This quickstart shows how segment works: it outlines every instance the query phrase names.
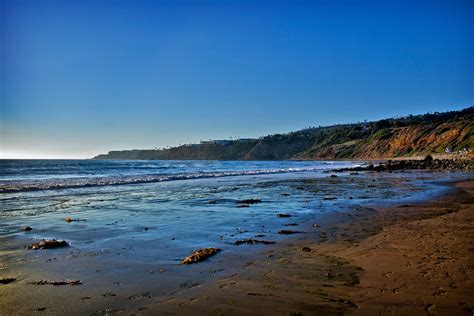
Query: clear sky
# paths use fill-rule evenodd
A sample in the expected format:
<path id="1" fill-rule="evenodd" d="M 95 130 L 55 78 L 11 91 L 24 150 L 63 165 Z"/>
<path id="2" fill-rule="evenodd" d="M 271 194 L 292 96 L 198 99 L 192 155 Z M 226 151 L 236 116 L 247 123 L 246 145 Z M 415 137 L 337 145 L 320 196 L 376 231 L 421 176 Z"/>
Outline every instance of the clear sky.
<path id="1" fill-rule="evenodd" d="M 217 1 L 102 0 L 0 0 L 0 157 L 86 158 L 115 149 L 151 148 L 233 136 L 252 137 L 300 129 L 304 127 L 376 119 L 399 115 L 459 109 L 474 104 L 474 1 L 445 0 L 441 1 L 346 1 L 338 0 L 316 1 Z"/>

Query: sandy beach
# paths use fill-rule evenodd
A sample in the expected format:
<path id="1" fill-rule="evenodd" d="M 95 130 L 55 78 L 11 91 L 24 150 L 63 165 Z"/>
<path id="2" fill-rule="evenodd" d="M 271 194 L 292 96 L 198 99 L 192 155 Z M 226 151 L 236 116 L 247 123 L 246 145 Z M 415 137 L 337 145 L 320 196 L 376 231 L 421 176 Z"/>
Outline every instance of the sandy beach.
<path id="1" fill-rule="evenodd" d="M 229 245 L 224 251 L 203 262 L 184 266 L 175 261 L 158 261 L 153 257 L 151 245 L 129 242 L 122 247 L 90 250 L 74 247 L 70 249 L 25 250 L 24 240 L 17 238 L 4 239 L 0 271 L 3 278 L 14 277 L 16 281 L 0 285 L 0 310 L 2 314 L 26 314 L 41 312 L 48 314 L 136 314 L 287 315 L 329 315 L 352 314 L 361 315 L 412 314 L 467 315 L 472 313 L 474 284 L 471 277 L 474 258 L 472 246 L 473 238 L 473 223 L 474 180 L 451 180 L 442 185 L 443 190 L 434 191 L 422 200 L 397 202 L 389 199 L 387 203 L 338 205 L 334 195 L 351 193 L 349 185 L 365 188 L 357 194 L 366 195 L 370 190 L 388 188 L 399 183 L 400 189 L 407 185 L 399 178 L 390 179 L 383 175 L 377 178 L 364 175 L 352 175 L 347 177 L 331 177 L 293 181 L 267 182 L 259 185 L 273 189 L 295 187 L 293 196 L 288 193 L 279 194 L 281 201 L 294 199 L 299 192 L 325 196 L 319 203 L 336 201 L 324 207 L 341 209 L 323 216 L 286 215 L 277 210 L 272 213 L 277 222 L 261 229 L 258 240 L 272 239 L 282 236 L 275 244 L 255 244 Z M 87 221 L 60 225 L 76 225 L 79 230 L 87 228 Z M 169 248 L 166 252 L 179 256 L 181 252 Z M 240 236 L 238 231 L 235 237 L 223 236 L 224 240 Z M 428 174 L 421 174 L 416 177 L 423 179 Z M 281 236 L 277 231 L 289 233 Z M 243 237 L 246 231 L 239 228 Z"/>
<path id="2" fill-rule="evenodd" d="M 204 289 L 190 291 L 183 297 L 176 297 L 149 307 L 149 311 L 192 312 L 200 311 L 204 314 L 316 315 L 346 314 L 363 315 L 472 315 L 474 284 L 472 276 L 473 259 L 474 181 L 453 184 L 449 193 L 429 201 L 387 207 L 355 208 L 352 213 L 342 214 L 343 219 L 318 224 L 311 232 L 265 252 L 243 265 L 237 273 L 218 280 Z"/>

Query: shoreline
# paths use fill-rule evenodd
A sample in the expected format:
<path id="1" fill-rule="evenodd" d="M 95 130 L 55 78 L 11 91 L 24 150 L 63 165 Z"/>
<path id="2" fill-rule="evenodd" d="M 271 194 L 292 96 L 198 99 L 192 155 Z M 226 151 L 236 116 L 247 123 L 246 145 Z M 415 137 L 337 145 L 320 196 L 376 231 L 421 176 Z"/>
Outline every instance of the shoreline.
<path id="1" fill-rule="evenodd" d="M 10 313 L 19 312 L 13 307 L 22 303 L 21 292 L 26 290 L 29 299 L 39 299 L 33 309 L 22 309 L 22 313 L 46 310 L 47 314 L 78 313 L 98 313 L 177 314 L 185 313 L 200 314 L 289 314 L 293 313 L 338 315 L 344 313 L 363 312 L 371 301 L 361 293 L 374 290 L 370 287 L 364 288 L 365 278 L 374 268 L 364 268 L 364 262 L 358 262 L 351 251 L 363 249 L 366 241 L 379 236 L 385 227 L 392 227 L 394 220 L 409 223 L 418 220 L 412 211 L 420 207 L 427 208 L 423 214 L 429 218 L 450 213 L 436 208 L 436 204 L 444 200 L 444 208 L 449 209 L 464 206 L 463 201 L 457 201 L 463 190 L 447 180 L 442 186 L 443 190 L 439 197 L 428 197 L 422 202 L 379 202 L 374 205 L 355 206 L 323 216 L 315 222 L 310 216 L 298 217 L 282 218 L 281 225 L 296 222 L 300 225 L 285 228 L 303 232 L 285 238 L 274 245 L 241 245 L 208 261 L 184 269 L 180 266 L 173 266 L 162 273 L 161 268 L 152 264 L 140 264 L 129 267 L 117 257 L 112 264 L 124 267 L 122 271 L 107 267 L 108 261 L 97 257 L 90 262 L 85 253 L 71 260 L 80 253 L 67 251 L 55 266 L 68 271 L 72 277 L 78 274 L 74 270 L 104 270 L 88 279 L 82 285 L 76 286 L 25 285 L 25 281 L 31 281 L 31 277 L 6 285 L 0 285 L 0 294 L 8 296 L 8 291 L 19 291 L 16 302 L 12 299 L 0 305 L 0 310 Z M 427 307 L 432 311 L 443 306 L 434 301 L 416 305 L 415 311 L 424 312 Z M 151 269 L 162 275 L 161 279 L 142 282 Z M 327 178 L 318 180 L 308 180 L 308 188 L 311 192 L 311 183 L 328 184 L 335 180 Z M 37 279 L 46 279 L 52 275 L 41 275 L 40 265 L 28 273 L 39 273 Z M 464 298 L 461 310 L 471 308 L 474 303 Z M 459 181 L 459 183 L 471 183 L 469 200 L 472 204 L 472 179 Z M 111 291 L 104 292 L 104 283 L 110 282 Z M 61 298 L 66 295 L 77 297 L 62 302 Z M 463 288 L 464 283 L 456 284 L 456 292 Z M 402 289 L 397 289 L 396 297 L 401 297 Z M 396 288 L 390 288 L 384 292 L 392 293 Z M 103 289 L 92 290 L 94 284 Z M 64 278 L 58 272 L 57 280 Z M 451 299 L 452 295 L 439 295 Z M 384 272 L 393 274 L 396 269 Z M 157 286 L 156 281 L 165 283 Z M 6 306 L 13 301 L 16 305 Z M 459 311 L 453 307 L 449 311 Z M 78 306 L 69 306 L 70 302 Z M 469 258 L 472 263 L 472 252 Z"/>
<path id="2" fill-rule="evenodd" d="M 474 228 L 469 225 L 474 219 L 474 180 L 463 180 L 444 184 L 450 188 L 440 196 L 423 201 L 366 207 L 357 207 L 337 215 L 314 227 L 309 222 L 303 230 L 309 233 L 286 240 L 267 248 L 244 265 L 234 274 L 215 280 L 201 288 L 145 307 L 146 313 L 162 312 L 171 314 L 178 313 L 238 315 L 271 314 L 294 315 L 334 315 L 347 314 L 362 315 L 399 314 L 422 314 L 471 315 L 474 309 L 474 282 L 471 277 L 474 260 L 474 251 L 472 247 Z M 449 231 L 449 229 L 462 227 L 461 231 Z"/>

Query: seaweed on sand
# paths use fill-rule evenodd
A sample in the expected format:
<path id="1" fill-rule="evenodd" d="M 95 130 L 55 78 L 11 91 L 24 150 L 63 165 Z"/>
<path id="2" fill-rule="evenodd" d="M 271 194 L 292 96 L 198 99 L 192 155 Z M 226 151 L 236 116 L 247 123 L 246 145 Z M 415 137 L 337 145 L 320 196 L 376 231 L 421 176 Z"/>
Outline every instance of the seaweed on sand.
<path id="1" fill-rule="evenodd" d="M 182 260 L 181 263 L 183 265 L 191 264 L 203 261 L 221 251 L 222 250 L 218 248 L 214 248 L 210 247 L 212 248 L 204 248 L 197 250 L 193 251 L 193 253 Z"/>
<path id="2" fill-rule="evenodd" d="M 300 233 L 302 232 L 291 230 L 281 230 L 277 232 L 279 233 L 277 234 L 293 234 Z"/>
<path id="3" fill-rule="evenodd" d="M 0 277 L 0 284 L 8 284 L 13 282 L 16 281 L 16 278 L 8 277 Z"/>
<path id="4" fill-rule="evenodd" d="M 28 284 L 39 285 L 51 285 L 56 286 L 69 285 L 73 286 L 77 285 L 81 285 L 83 283 L 79 280 L 74 280 L 58 281 L 54 281 L 40 280 L 38 281 L 31 282 Z"/>
<path id="5" fill-rule="evenodd" d="M 238 246 L 242 244 L 274 244 L 275 242 L 276 241 L 266 240 L 261 240 L 250 238 L 249 239 L 237 240 L 238 241 L 234 242 L 234 245 Z"/>
<path id="6" fill-rule="evenodd" d="M 63 240 L 55 240 L 57 239 L 47 240 L 43 239 L 42 241 L 33 243 L 31 246 L 28 246 L 28 249 L 33 250 L 44 249 L 48 249 L 64 247 L 70 246 L 68 242 Z"/>
<path id="7" fill-rule="evenodd" d="M 243 200 L 239 200 L 235 203 L 240 204 L 255 204 L 260 203 L 263 201 L 260 199 L 247 199 Z"/>

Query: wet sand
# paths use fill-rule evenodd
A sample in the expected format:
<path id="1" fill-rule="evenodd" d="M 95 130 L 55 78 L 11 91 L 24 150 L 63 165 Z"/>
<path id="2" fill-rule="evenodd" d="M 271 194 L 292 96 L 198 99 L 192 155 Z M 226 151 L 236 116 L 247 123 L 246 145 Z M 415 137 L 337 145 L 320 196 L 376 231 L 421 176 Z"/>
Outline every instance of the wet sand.
<path id="1" fill-rule="evenodd" d="M 341 214 L 340 219 L 333 218 L 327 222 L 308 225 L 304 229 L 307 233 L 262 253 L 244 264 L 236 273 L 220 279 L 200 289 L 192 289 L 183 295 L 146 306 L 149 313 L 157 311 L 175 313 L 238 315 L 336 315 L 343 314 L 366 315 L 472 315 L 474 304 L 474 247 L 474 180 L 455 184 L 447 194 L 427 202 L 375 207 L 355 207 L 352 212 Z"/>
<path id="2" fill-rule="evenodd" d="M 358 314 L 365 315 L 412 314 L 471 315 L 474 304 L 474 284 L 472 274 L 474 263 L 473 235 L 474 231 L 474 180 L 455 183 L 448 192 L 429 201 L 396 205 L 354 206 L 346 211 L 314 221 L 307 217 L 303 222 L 294 217 L 282 218 L 282 228 L 300 232 L 273 245 L 242 245 L 210 260 L 188 266 L 171 265 L 158 266 L 150 259 L 140 259 L 132 265 L 129 260 L 120 261 L 120 253 L 109 263 L 111 257 L 92 252 L 86 253 L 51 251 L 30 255 L 28 259 L 38 263 L 36 268 L 25 271 L 15 271 L 16 282 L 0 285 L 0 314 L 30 314 L 34 312 L 49 314 L 150 314 L 279 315 L 321 315 Z M 33 279 L 63 280 L 65 274 L 71 279 L 80 278 L 84 284 L 72 286 L 36 285 L 27 284 Z M 2 258 L 27 260 L 15 254 L 17 247 L 12 240 L 11 252 Z M 41 270 L 46 260 L 50 270 L 57 271 L 57 277 Z M 0 262 L 0 272 L 3 268 L 4 262 Z"/>
<path id="3" fill-rule="evenodd" d="M 396 208 L 381 208 L 378 212 L 377 222 L 385 226 L 381 232 L 364 240 L 356 247 L 335 249 L 335 253 L 363 268 L 364 272 L 361 276 L 361 283 L 351 295 L 351 299 L 360 307 L 354 311 L 354 315 L 383 314 L 416 314 L 463 315 L 472 315 L 474 306 L 474 224 L 474 181 L 456 184 L 456 191 L 434 201 L 418 205 L 402 205 Z"/>

